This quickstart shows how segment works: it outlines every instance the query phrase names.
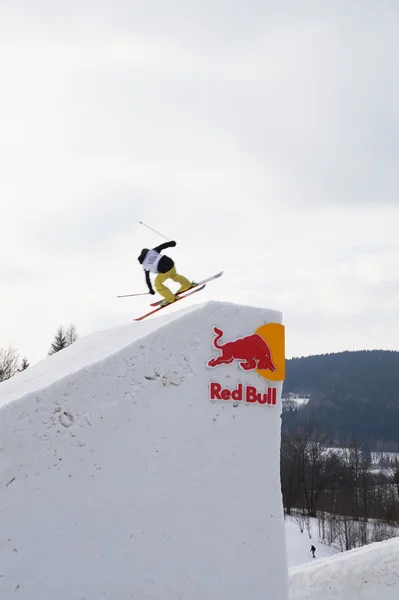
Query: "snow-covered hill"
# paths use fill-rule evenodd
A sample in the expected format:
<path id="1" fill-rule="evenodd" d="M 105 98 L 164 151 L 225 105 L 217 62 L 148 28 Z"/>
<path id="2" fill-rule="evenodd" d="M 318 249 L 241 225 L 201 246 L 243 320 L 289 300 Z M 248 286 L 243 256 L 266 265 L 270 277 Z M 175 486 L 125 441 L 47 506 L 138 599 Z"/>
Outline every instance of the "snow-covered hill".
<path id="1" fill-rule="evenodd" d="M 291 568 L 289 576 L 290 588 L 289 600 L 399 600 L 399 537 L 389 540 L 375 543 L 326 558 L 316 559 L 304 565 Z"/>

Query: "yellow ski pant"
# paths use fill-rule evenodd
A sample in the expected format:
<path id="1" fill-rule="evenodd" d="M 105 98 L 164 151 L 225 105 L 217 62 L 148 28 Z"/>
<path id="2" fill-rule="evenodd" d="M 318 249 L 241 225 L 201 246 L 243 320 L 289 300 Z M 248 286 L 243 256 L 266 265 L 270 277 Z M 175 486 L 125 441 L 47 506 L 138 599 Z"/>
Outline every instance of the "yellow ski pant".
<path id="1" fill-rule="evenodd" d="M 174 267 L 165 273 L 158 273 L 154 281 L 154 285 L 156 290 L 160 295 L 164 297 L 167 302 L 173 302 L 176 298 L 175 294 L 174 294 L 163 284 L 167 279 L 171 279 L 176 282 L 180 284 L 180 288 L 177 293 L 180 293 L 187 290 L 191 287 L 191 282 L 183 276 L 177 273 L 175 267 Z"/>

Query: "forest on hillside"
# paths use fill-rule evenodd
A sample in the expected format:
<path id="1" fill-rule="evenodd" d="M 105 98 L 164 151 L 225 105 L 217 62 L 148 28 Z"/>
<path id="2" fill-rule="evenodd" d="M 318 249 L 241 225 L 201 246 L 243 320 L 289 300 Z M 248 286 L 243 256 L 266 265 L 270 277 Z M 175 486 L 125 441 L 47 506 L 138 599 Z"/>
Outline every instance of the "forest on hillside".
<path id="1" fill-rule="evenodd" d="M 283 431 L 288 431 L 300 424 L 311 423 L 322 428 L 329 436 L 333 443 L 339 444 L 344 440 L 361 439 L 371 450 L 399 452 L 399 351 L 370 350 L 369 351 L 351 351 L 290 359 L 286 363 L 286 377 L 283 388 L 283 399 L 292 396 L 309 397 L 309 402 L 300 409 L 287 402 L 289 407 L 283 411 Z"/>
<path id="2" fill-rule="evenodd" d="M 311 518 L 317 518 L 319 538 L 325 543 L 337 546 L 342 550 L 347 550 L 377 541 L 397 536 L 399 532 L 399 455 L 386 457 L 383 466 L 367 449 L 361 440 L 351 442 L 344 448 L 337 449 L 331 448 L 328 436 L 321 430 L 312 426 L 305 425 L 296 427 L 281 435 L 281 456 L 280 465 L 282 494 L 285 513 L 294 517 L 302 531 Z"/>

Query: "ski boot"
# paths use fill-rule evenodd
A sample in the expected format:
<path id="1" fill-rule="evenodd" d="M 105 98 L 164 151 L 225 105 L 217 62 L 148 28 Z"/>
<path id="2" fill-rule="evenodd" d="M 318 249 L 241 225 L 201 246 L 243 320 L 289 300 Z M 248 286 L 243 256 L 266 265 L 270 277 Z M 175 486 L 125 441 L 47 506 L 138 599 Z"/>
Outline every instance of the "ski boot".
<path id="1" fill-rule="evenodd" d="M 189 287 L 178 292 L 177 293 L 178 296 L 185 293 L 186 292 L 190 290 L 198 285 L 197 283 L 198 282 L 192 281 Z"/>
<path id="2" fill-rule="evenodd" d="M 167 300 L 163 300 L 160 304 L 161 307 L 164 307 L 169 305 L 173 303 L 174 301 L 175 303 L 176 298 L 176 296 L 172 302 L 168 302 Z"/>

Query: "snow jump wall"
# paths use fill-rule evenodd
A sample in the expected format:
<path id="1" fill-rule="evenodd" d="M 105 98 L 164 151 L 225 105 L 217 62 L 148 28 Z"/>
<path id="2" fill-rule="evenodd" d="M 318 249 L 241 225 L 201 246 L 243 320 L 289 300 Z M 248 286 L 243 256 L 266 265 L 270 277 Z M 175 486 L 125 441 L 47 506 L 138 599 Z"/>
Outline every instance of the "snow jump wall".
<path id="1" fill-rule="evenodd" d="M 284 329 L 280 312 L 225 303 L 209 302 L 168 316 L 93 334 L 9 380 L 0 386 L 0 598 L 59 600 L 143 600 L 152 599 L 287 600 L 289 591 L 279 467 L 281 396 L 284 373 Z"/>

